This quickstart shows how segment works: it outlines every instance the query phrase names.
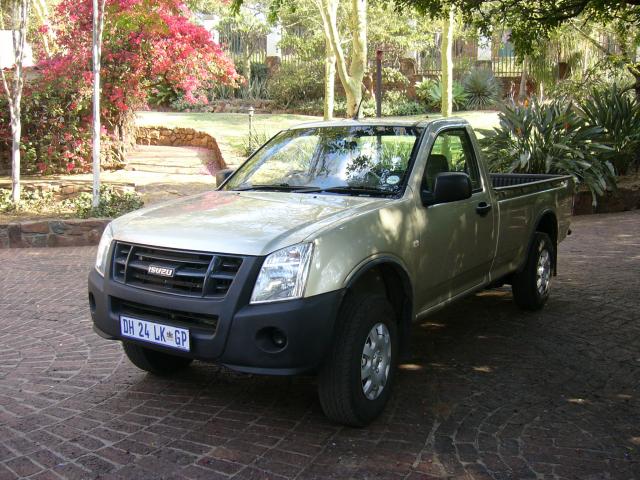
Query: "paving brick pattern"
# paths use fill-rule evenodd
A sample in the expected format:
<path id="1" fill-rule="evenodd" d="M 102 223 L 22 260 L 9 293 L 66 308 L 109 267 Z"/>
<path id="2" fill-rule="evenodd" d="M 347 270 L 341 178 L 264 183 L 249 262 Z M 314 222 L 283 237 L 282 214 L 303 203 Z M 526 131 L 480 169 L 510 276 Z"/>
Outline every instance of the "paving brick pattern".
<path id="1" fill-rule="evenodd" d="M 515 309 L 508 289 L 484 292 L 436 314 L 414 327 L 414 358 L 400 370 L 396 392 L 384 416 L 366 429 L 350 429 L 330 424 L 321 413 L 312 377 L 268 378 L 237 374 L 200 362 L 178 377 L 159 379 L 134 369 L 122 355 L 119 344 L 103 340 L 92 332 L 87 308 L 85 279 L 95 250 L 91 247 L 0 251 L 0 478 L 151 478 L 256 479 L 273 478 L 408 479 L 640 478 L 640 212 L 576 218 L 573 235 L 560 247 L 560 276 L 554 280 L 551 300 L 541 313 L 522 313 Z"/>

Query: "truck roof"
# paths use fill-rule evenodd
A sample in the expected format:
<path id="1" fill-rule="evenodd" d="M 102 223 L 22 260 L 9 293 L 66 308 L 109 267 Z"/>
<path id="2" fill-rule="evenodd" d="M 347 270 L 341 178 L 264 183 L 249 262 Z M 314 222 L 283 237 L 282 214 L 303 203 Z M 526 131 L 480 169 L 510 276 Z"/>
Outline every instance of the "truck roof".
<path id="1" fill-rule="evenodd" d="M 453 123 L 458 124 L 468 122 L 464 119 L 459 117 L 452 117 L 444 118 L 440 117 L 430 118 L 426 117 L 423 119 L 404 119 L 400 117 L 376 118 L 375 117 L 355 120 L 353 119 L 336 119 L 329 121 L 321 121 L 305 122 L 289 127 L 289 130 L 304 128 L 339 127 L 383 126 L 398 127 L 424 127 L 431 123 L 438 121 L 439 122 Z"/>

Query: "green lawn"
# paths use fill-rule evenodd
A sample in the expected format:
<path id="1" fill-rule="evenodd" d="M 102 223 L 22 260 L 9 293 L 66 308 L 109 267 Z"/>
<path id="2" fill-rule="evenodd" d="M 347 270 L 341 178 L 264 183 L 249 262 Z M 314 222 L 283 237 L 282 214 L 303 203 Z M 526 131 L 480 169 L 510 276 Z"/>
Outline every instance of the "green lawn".
<path id="1" fill-rule="evenodd" d="M 227 162 L 231 164 L 237 163 L 242 160 L 240 154 L 241 146 L 248 136 L 248 115 L 239 113 L 189 113 L 144 111 L 137 113 L 137 123 L 142 126 L 159 126 L 191 128 L 211 134 L 217 141 Z M 286 114 L 255 114 L 253 122 L 255 130 L 259 137 L 269 137 L 281 130 L 296 124 L 321 119 L 321 117 Z M 489 129 L 498 125 L 497 112 L 475 111 L 468 112 L 456 112 L 456 116 L 462 117 L 468 120 L 474 128 Z M 437 118 L 441 115 L 433 114 L 419 116 L 403 117 L 418 120 L 428 118 Z"/>
<path id="2" fill-rule="evenodd" d="M 241 147 L 248 137 L 248 115 L 239 113 L 193 113 L 144 111 L 137 113 L 137 124 L 143 126 L 158 126 L 191 128 L 211 134 L 217 140 L 227 164 L 236 164 L 242 161 Z M 297 124 L 322 119 L 320 117 L 284 114 L 255 114 L 253 119 L 254 131 L 259 139 L 272 136 L 281 130 Z"/>

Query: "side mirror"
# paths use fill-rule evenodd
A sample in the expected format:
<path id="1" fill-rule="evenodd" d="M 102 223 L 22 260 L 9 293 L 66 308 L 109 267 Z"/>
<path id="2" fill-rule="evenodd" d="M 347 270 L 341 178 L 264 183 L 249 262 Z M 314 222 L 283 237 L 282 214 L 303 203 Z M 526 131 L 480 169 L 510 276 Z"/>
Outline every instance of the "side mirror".
<path id="1" fill-rule="evenodd" d="M 423 205 L 428 206 L 437 204 L 453 202 L 470 198 L 472 193 L 472 186 L 470 178 L 466 173 L 458 172 L 445 172 L 437 175 L 435 179 L 434 192 L 422 191 L 421 196 Z"/>
<path id="2" fill-rule="evenodd" d="M 222 169 L 216 173 L 216 186 L 220 186 L 227 178 L 233 174 L 235 170 L 233 169 Z"/>

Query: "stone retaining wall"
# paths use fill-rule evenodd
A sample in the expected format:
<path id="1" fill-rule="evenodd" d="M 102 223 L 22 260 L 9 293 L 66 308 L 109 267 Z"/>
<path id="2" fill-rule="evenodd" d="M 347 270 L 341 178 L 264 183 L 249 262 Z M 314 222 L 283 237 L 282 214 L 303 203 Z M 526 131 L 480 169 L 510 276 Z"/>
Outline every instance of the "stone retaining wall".
<path id="1" fill-rule="evenodd" d="M 188 128 L 172 128 L 152 126 L 137 127 L 136 132 L 136 143 L 142 145 L 183 146 L 201 147 L 206 148 L 212 152 L 212 161 L 218 169 L 225 168 L 226 166 L 217 142 L 214 137 L 207 133 Z"/>
<path id="2" fill-rule="evenodd" d="M 613 192 L 608 192 L 603 196 L 598 198 L 598 202 L 595 208 L 592 204 L 592 197 L 590 192 L 584 191 L 578 192 L 575 196 L 573 214 L 580 215 L 602 213 L 612 213 L 640 209 L 640 188 L 624 188 L 622 187 Z"/>
<path id="3" fill-rule="evenodd" d="M 97 245 L 104 229 L 111 219 L 91 219 L 85 220 L 71 219 L 67 220 L 61 219 L 55 220 L 37 220 L 0 224 L 0 248 L 23 248 L 79 246 Z"/>

